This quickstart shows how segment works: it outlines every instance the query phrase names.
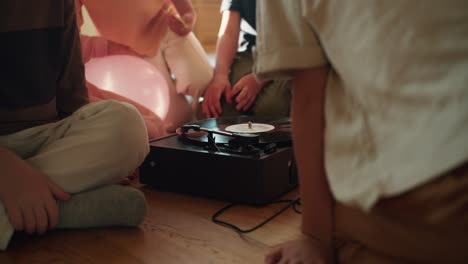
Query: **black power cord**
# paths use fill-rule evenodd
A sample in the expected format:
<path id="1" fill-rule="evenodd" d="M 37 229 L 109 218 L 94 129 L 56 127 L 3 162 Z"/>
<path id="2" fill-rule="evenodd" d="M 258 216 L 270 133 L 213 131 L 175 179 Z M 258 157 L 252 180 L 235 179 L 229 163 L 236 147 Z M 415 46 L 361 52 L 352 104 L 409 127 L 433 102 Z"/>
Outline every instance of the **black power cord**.
<path id="1" fill-rule="evenodd" d="M 242 229 L 235 225 L 231 223 L 224 221 L 218 219 L 220 215 L 224 213 L 228 210 L 234 207 L 245 205 L 238 203 L 232 203 L 222 208 L 215 213 L 212 217 L 212 221 L 215 223 L 232 229 L 238 233 L 243 234 L 252 232 L 263 226 L 278 216 L 291 207 L 296 213 L 301 214 L 301 211 L 297 210 L 297 205 L 300 205 L 300 197 L 293 199 L 286 199 L 274 201 L 270 203 L 266 204 L 267 205 L 282 203 L 287 203 L 287 205 L 282 208 L 266 219 L 257 225 L 251 228 L 247 229 Z"/>
<path id="2" fill-rule="evenodd" d="M 297 207 L 298 206 L 302 205 L 301 204 L 300 198 L 298 196 L 297 201 L 297 202 L 293 204 L 293 209 L 296 213 L 301 214 L 302 214 L 302 210 L 301 212 Z"/>

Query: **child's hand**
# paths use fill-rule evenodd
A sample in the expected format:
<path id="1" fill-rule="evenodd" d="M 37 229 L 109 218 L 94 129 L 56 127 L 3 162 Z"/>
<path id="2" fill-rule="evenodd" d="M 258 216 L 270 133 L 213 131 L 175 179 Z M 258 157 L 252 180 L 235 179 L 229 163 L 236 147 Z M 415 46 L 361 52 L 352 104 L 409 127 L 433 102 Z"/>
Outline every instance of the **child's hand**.
<path id="1" fill-rule="evenodd" d="M 1 165 L 0 182 L 0 199 L 3 203 L 8 215 L 10 222 L 16 230 L 23 230 L 28 233 L 33 234 L 42 234 L 56 226 L 58 222 L 58 208 L 55 199 L 62 200 L 67 200 L 71 197 L 64 190 L 52 182 L 44 175 L 19 158 L 13 153 L 0 148 L 0 161 Z"/>
<path id="2" fill-rule="evenodd" d="M 277 247 L 265 257 L 265 264 L 290 263 L 317 264 L 333 263 L 332 250 L 321 242 L 311 237 L 305 236 L 303 238 L 285 243 Z"/>
<path id="3" fill-rule="evenodd" d="M 215 76 L 210 82 L 207 87 L 205 91 L 202 106 L 202 111 L 208 119 L 209 118 L 213 117 L 217 117 L 222 113 L 222 109 L 220 100 L 223 93 L 226 95 L 230 92 L 231 85 L 227 77 L 221 76 Z"/>
<path id="4" fill-rule="evenodd" d="M 232 99 L 235 95 L 236 110 L 241 111 L 247 111 L 252 105 L 254 103 L 257 96 L 265 84 L 267 82 L 260 82 L 255 78 L 254 74 L 250 73 L 251 74 L 246 75 L 239 80 L 234 86 L 232 90 L 226 97 L 226 102 L 231 103 Z"/>
<path id="5" fill-rule="evenodd" d="M 174 32 L 179 35 L 184 36 L 188 34 L 192 31 L 195 24 L 196 19 L 196 15 L 194 9 L 192 5 L 191 0 L 172 0 L 173 5 L 176 10 L 168 12 L 173 14 L 169 17 L 168 24 L 170 29 Z"/>

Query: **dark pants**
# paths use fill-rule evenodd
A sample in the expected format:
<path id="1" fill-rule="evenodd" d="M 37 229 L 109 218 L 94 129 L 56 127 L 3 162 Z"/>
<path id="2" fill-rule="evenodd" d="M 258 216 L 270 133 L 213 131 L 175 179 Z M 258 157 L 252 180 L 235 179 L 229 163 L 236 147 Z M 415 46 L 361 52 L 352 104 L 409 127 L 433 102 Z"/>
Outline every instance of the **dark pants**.
<path id="1" fill-rule="evenodd" d="M 222 112 L 221 117 L 237 116 L 242 115 L 270 116 L 273 117 L 284 117 L 289 116 L 291 96 L 290 81 L 281 80 L 279 81 L 273 81 L 264 86 L 257 96 L 257 97 L 251 108 L 246 111 L 237 111 L 235 108 L 235 104 L 230 105 L 225 100 L 224 93 L 221 98 Z M 242 52 L 237 54 L 232 64 L 229 79 L 232 86 L 233 86 L 244 76 L 252 72 L 253 64 L 253 55 L 249 52 Z M 201 107 L 199 107 L 200 111 L 197 115 L 201 120 L 205 117 L 201 112 Z"/>

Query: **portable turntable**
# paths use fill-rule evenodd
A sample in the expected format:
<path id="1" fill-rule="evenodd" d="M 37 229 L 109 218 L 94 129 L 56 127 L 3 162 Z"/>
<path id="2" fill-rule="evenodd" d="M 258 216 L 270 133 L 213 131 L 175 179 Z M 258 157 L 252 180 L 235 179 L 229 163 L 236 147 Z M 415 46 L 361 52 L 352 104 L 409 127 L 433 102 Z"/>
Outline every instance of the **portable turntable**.
<path id="1" fill-rule="evenodd" d="M 140 169 L 140 176 L 141 182 L 161 190 L 178 192 L 233 202 L 238 202 L 257 205 L 268 203 L 297 186 L 297 176 L 295 162 L 293 156 L 289 118 L 256 117 L 240 116 L 241 117 L 215 118 L 202 120 L 179 127 L 176 134 L 150 141 L 150 152 Z"/>

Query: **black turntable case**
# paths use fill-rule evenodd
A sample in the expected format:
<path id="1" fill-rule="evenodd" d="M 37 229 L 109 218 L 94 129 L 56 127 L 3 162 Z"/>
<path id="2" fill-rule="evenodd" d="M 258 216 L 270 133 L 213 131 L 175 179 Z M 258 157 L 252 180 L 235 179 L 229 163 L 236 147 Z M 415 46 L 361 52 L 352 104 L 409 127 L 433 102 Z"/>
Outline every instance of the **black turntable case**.
<path id="1" fill-rule="evenodd" d="M 141 182 L 161 190 L 177 192 L 221 200 L 257 205 L 268 203 L 297 186 L 297 177 L 296 168 L 291 147 L 278 148 L 271 153 L 250 154 L 238 154 L 210 151 L 200 146 L 189 144 L 183 141 L 176 134 L 167 137 L 155 140 L 150 143 L 151 151 L 140 168 L 140 178 Z"/>

